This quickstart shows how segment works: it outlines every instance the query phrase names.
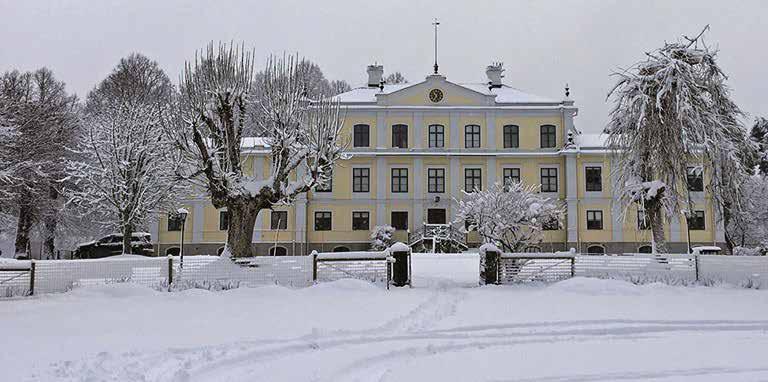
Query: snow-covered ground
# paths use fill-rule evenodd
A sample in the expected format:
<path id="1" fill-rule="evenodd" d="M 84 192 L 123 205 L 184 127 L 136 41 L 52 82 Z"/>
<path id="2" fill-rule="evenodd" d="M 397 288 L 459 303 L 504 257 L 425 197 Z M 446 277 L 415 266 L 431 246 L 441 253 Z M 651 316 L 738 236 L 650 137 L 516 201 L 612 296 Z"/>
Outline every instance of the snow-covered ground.
<path id="1" fill-rule="evenodd" d="M 550 285 L 458 287 L 433 282 L 431 287 L 385 289 L 362 281 L 341 280 L 298 290 L 274 286 L 215 292 L 197 290 L 169 293 L 124 283 L 77 289 L 70 293 L 0 301 L 0 373 L 6 381 L 418 381 L 683 381 L 751 381 L 768 379 L 768 291 L 723 287 L 674 287 L 658 284 L 636 286 L 622 281 L 576 278 Z"/>

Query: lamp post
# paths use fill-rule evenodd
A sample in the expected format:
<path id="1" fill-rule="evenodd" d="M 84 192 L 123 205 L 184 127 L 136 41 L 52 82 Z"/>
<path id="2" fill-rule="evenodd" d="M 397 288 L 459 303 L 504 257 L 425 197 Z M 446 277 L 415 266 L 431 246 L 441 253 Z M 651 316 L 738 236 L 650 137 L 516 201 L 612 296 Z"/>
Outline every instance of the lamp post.
<path id="1" fill-rule="evenodd" d="M 180 246 L 179 250 L 180 262 L 180 269 L 183 269 L 183 250 L 184 240 L 185 222 L 189 211 L 184 208 L 179 208 L 177 211 L 177 216 L 179 220 L 180 218 L 181 223 L 181 227 Z"/>
<path id="2" fill-rule="evenodd" d="M 684 215 L 686 219 L 687 241 L 687 254 L 691 254 L 692 250 L 691 246 L 690 225 L 690 220 L 691 216 L 690 212 L 686 209 L 681 211 Z"/>

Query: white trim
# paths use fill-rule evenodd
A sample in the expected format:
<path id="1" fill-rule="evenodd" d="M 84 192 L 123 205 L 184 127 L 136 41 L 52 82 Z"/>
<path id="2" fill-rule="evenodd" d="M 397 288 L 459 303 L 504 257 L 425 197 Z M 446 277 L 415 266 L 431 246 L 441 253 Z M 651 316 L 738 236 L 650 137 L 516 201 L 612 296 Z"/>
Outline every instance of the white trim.
<path id="1" fill-rule="evenodd" d="M 412 196 L 417 196 L 414 192 L 414 188 L 411 184 L 415 184 L 413 165 L 397 164 L 389 164 L 386 173 L 388 180 L 385 186 L 388 192 L 387 193 L 388 199 L 393 200 L 408 200 L 412 199 Z M 392 192 L 392 169 L 408 169 L 408 175 L 407 182 L 408 192 Z"/>
<path id="2" fill-rule="evenodd" d="M 603 163 L 599 162 L 590 162 L 588 163 L 582 163 L 581 172 L 583 175 L 584 182 L 582 187 L 580 187 L 583 194 L 585 198 L 602 198 L 606 189 L 606 184 L 604 175 L 605 173 L 605 167 Z M 586 169 L 588 167 L 599 167 L 601 172 L 601 191 L 587 191 L 586 188 L 587 184 Z"/>

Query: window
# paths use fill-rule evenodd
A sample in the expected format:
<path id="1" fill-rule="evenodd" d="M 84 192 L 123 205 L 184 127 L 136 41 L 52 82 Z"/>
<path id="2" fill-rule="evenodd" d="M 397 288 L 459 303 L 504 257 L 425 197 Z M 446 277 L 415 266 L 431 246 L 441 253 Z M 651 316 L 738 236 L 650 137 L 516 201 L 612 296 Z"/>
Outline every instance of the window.
<path id="1" fill-rule="evenodd" d="M 287 211 L 271 211 L 270 218 L 270 230 L 287 230 L 287 225 L 288 215 Z"/>
<path id="2" fill-rule="evenodd" d="M 332 213 L 327 211 L 320 211 L 315 213 L 315 231 L 330 231 L 332 226 Z"/>
<path id="3" fill-rule="evenodd" d="M 353 126 L 353 147 L 369 147 L 370 143 L 369 139 L 370 135 L 370 129 L 369 125 L 363 124 L 358 124 Z"/>
<path id="4" fill-rule="evenodd" d="M 586 167 L 585 170 L 586 187 L 586 191 L 602 191 L 602 182 L 601 171 L 602 171 L 601 167 Z"/>
<path id="5" fill-rule="evenodd" d="M 181 219 L 175 214 L 170 214 L 168 215 L 167 224 L 167 231 L 181 231 L 182 223 Z"/>
<path id="6" fill-rule="evenodd" d="M 605 249 L 603 246 L 599 245 L 592 245 L 587 248 L 587 253 L 590 254 L 605 254 Z"/>
<path id="7" fill-rule="evenodd" d="M 555 168 L 541 168 L 541 192 L 557 192 L 558 188 L 557 169 Z"/>
<path id="8" fill-rule="evenodd" d="M 269 249 L 269 255 L 272 256 L 287 256 L 288 252 L 286 248 L 281 246 L 274 246 Z"/>
<path id="9" fill-rule="evenodd" d="M 504 148 L 519 148 L 519 127 L 516 125 L 505 125 L 503 128 L 503 140 Z"/>
<path id="10" fill-rule="evenodd" d="M 220 211 L 219 216 L 219 230 L 223 231 L 228 230 L 229 224 L 229 216 L 228 211 Z"/>
<path id="11" fill-rule="evenodd" d="M 705 230 L 705 218 L 704 211 L 693 211 L 693 213 L 687 220 L 688 226 L 690 230 Z"/>
<path id="12" fill-rule="evenodd" d="M 408 193 L 408 168 L 392 168 L 391 171 L 391 193 Z"/>
<path id="13" fill-rule="evenodd" d="M 428 193 L 445 193 L 445 169 L 428 169 Z"/>
<path id="14" fill-rule="evenodd" d="M 653 253 L 652 252 L 652 246 L 648 245 L 643 245 L 638 248 L 638 253 L 647 254 Z"/>
<path id="15" fill-rule="evenodd" d="M 643 210 L 638 210 L 637 213 L 637 226 L 638 230 L 649 230 L 650 228 L 650 221 L 645 211 Z"/>
<path id="16" fill-rule="evenodd" d="M 391 225 L 397 230 L 408 230 L 408 211 L 392 211 L 391 214 Z"/>
<path id="17" fill-rule="evenodd" d="M 598 210 L 587 210 L 587 230 L 603 230 L 603 215 L 602 211 Z"/>
<path id="18" fill-rule="evenodd" d="M 559 230 L 560 228 L 560 224 L 558 219 L 556 218 L 552 218 L 544 221 L 543 226 L 543 230 L 548 231 Z"/>
<path id="19" fill-rule="evenodd" d="M 504 168 L 503 171 L 503 183 L 504 185 L 508 185 L 514 182 L 519 184 L 520 180 L 520 169 L 518 168 Z"/>
<path id="20" fill-rule="evenodd" d="M 397 124 L 392 126 L 392 147 L 397 148 L 408 148 L 408 125 Z"/>
<path id="21" fill-rule="evenodd" d="M 465 125 L 465 148 L 480 148 L 481 146 L 480 125 Z"/>
<path id="22" fill-rule="evenodd" d="M 355 230 L 365 230 L 365 231 L 369 230 L 369 212 L 365 211 L 366 212 L 352 212 L 352 229 Z"/>
<path id="23" fill-rule="evenodd" d="M 701 167 L 687 167 L 687 186 L 689 191 L 694 192 L 703 192 L 703 175 Z"/>
<path id="24" fill-rule="evenodd" d="M 429 148 L 444 148 L 444 125 L 430 125 L 428 128 L 428 132 Z"/>
<path id="25" fill-rule="evenodd" d="M 481 169 L 473 168 L 466 168 L 465 171 L 465 191 L 472 192 L 482 190 Z"/>
<path id="26" fill-rule="evenodd" d="M 353 192 L 370 192 L 370 168 L 353 168 Z"/>
<path id="27" fill-rule="evenodd" d="M 167 249 L 166 250 L 166 256 L 170 255 L 171 256 L 179 256 L 180 252 L 180 248 L 178 247 L 172 247 Z"/>
<path id="28" fill-rule="evenodd" d="M 338 246 L 333 248 L 332 252 L 350 252 L 350 250 L 348 247 L 344 246 Z"/>
<path id="29" fill-rule="evenodd" d="M 325 186 L 320 185 L 316 186 L 315 191 L 316 192 L 332 192 L 333 178 L 333 173 L 331 173 L 331 175 L 327 185 Z"/>
<path id="30" fill-rule="evenodd" d="M 552 148 L 556 147 L 556 130 L 555 126 L 551 125 L 541 125 L 540 128 L 540 138 L 541 148 Z"/>

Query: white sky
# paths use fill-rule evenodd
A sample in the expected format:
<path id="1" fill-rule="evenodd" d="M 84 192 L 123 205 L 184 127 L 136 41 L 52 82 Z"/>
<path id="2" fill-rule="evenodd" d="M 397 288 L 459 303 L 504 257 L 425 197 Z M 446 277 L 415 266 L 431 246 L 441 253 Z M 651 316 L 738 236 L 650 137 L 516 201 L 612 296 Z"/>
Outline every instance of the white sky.
<path id="1" fill-rule="evenodd" d="M 346 80 L 355 86 L 365 82 L 365 66 L 375 61 L 384 64 L 385 72 L 402 71 L 411 82 L 422 80 L 431 70 L 433 51 L 432 17 L 440 18 L 440 69 L 451 82 L 485 82 L 484 67 L 493 61 L 504 61 L 506 84 L 543 96 L 562 97 L 565 82 L 571 83 L 571 95 L 581 110 L 576 125 L 587 132 L 598 132 L 604 127 L 609 109 L 604 97 L 614 81 L 608 75 L 617 68 L 629 66 L 643 57 L 643 53 L 683 34 L 696 35 L 707 22 L 712 26 L 706 40 L 721 49 L 720 64 L 729 75 L 735 101 L 749 114 L 749 126 L 754 116 L 768 116 L 766 65 L 768 57 L 767 1 L 509 1 L 428 1 L 407 0 L 367 1 L 178 1 L 40 1 L 0 0 L 0 71 L 48 66 L 81 97 L 112 70 L 119 58 L 138 51 L 158 61 L 174 80 L 185 60 L 211 40 L 242 41 L 264 59 L 269 53 L 298 52 L 319 64 L 328 78 Z"/>

